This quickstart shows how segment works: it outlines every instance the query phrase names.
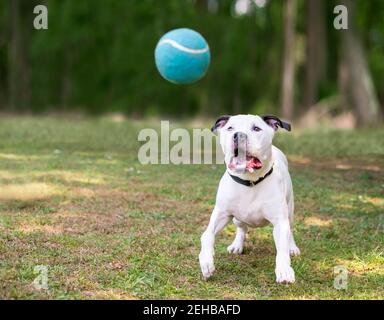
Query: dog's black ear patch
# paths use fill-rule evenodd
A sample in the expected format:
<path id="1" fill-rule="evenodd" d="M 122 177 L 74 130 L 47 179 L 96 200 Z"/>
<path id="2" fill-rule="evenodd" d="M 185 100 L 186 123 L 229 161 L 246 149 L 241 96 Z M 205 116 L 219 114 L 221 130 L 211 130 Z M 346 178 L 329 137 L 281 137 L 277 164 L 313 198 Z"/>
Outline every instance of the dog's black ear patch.
<path id="1" fill-rule="evenodd" d="M 231 116 L 229 115 L 222 115 L 217 119 L 215 123 L 212 127 L 211 130 L 212 132 L 216 132 L 218 128 L 220 128 L 224 126 L 228 121 Z"/>
<path id="2" fill-rule="evenodd" d="M 276 131 L 278 130 L 278 126 L 279 127 L 286 129 L 284 130 L 291 131 L 291 125 L 288 123 L 281 120 L 277 117 L 273 115 L 265 115 L 260 117 L 270 126 Z"/>

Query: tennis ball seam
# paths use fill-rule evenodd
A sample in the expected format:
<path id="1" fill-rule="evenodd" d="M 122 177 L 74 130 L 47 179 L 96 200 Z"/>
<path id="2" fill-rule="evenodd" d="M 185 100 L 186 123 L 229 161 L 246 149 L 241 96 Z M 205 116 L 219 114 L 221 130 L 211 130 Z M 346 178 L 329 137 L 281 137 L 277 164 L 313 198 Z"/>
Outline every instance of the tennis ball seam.
<path id="1" fill-rule="evenodd" d="M 177 49 L 184 52 L 194 54 L 203 54 L 209 51 L 209 47 L 207 45 L 205 48 L 199 49 L 194 49 L 186 47 L 171 39 L 164 39 L 160 41 L 159 44 L 160 45 L 168 44 Z"/>

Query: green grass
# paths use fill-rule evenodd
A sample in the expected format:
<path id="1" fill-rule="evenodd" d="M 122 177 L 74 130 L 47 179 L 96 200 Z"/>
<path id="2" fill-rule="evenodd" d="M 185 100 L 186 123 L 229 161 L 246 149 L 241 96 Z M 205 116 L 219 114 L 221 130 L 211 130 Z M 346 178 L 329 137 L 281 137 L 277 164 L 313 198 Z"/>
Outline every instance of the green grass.
<path id="1" fill-rule="evenodd" d="M 0 121 L 0 298 L 29 299 L 144 299 L 148 298 L 171 299 L 384 299 L 384 173 L 384 130 L 337 131 L 333 130 L 296 131 L 278 134 L 274 142 L 288 155 L 296 200 L 295 236 L 303 255 L 293 259 L 297 282 L 289 286 L 275 284 L 274 272 L 275 251 L 270 227 L 249 230 L 244 256 L 227 255 L 226 247 L 232 240 L 235 229 L 231 224 L 217 237 L 215 257 L 217 272 L 207 283 L 201 280 L 198 259 L 200 237 L 209 220 L 219 179 L 224 170 L 224 165 L 140 165 L 137 159 L 137 132 L 151 123 L 123 121 L 118 122 L 108 118 L 90 119 L 60 119 L 49 117 L 3 117 Z M 48 291 L 39 291 L 32 286 L 35 265 L 48 265 Z M 347 290 L 335 290 L 333 268 L 342 264 L 349 272 Z"/>

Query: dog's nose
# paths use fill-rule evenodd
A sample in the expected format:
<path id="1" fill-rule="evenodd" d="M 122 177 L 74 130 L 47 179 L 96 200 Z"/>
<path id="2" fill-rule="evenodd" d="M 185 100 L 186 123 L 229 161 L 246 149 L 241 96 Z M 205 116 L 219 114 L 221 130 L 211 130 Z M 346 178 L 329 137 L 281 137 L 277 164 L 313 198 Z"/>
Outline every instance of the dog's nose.
<path id="1" fill-rule="evenodd" d="M 247 137 L 245 133 L 241 132 L 235 132 L 233 136 L 233 138 L 234 142 L 238 142 L 246 139 L 246 137 Z"/>

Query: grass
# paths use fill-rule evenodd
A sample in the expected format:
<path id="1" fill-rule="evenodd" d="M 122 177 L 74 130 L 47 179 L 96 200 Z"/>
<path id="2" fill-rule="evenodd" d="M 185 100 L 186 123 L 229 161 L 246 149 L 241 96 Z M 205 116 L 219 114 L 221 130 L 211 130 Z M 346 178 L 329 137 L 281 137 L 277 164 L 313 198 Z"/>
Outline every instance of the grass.
<path id="1" fill-rule="evenodd" d="M 274 142 L 288 155 L 296 200 L 295 236 L 303 255 L 293 260 L 297 282 L 289 286 L 275 284 L 274 269 L 275 251 L 270 227 L 251 230 L 248 235 L 245 255 L 237 256 L 228 255 L 225 248 L 233 239 L 235 229 L 231 224 L 216 238 L 216 275 L 207 282 L 201 280 L 198 259 L 200 236 L 207 224 L 214 202 L 217 184 L 224 169 L 224 165 L 139 165 L 137 134 L 140 129 L 151 124 L 143 122 L 115 121 L 109 118 L 87 119 L 59 119 L 51 117 L 3 117 L 0 121 L 0 298 L 23 299 L 243 299 L 384 299 L 384 173 L 384 130 L 339 131 L 320 129 L 277 134 Z M 36 276 L 33 269 L 38 265 L 47 265 L 49 290 L 36 290 L 32 283 Z M 335 290 L 333 268 L 340 264 L 348 270 L 348 289 Z"/>

